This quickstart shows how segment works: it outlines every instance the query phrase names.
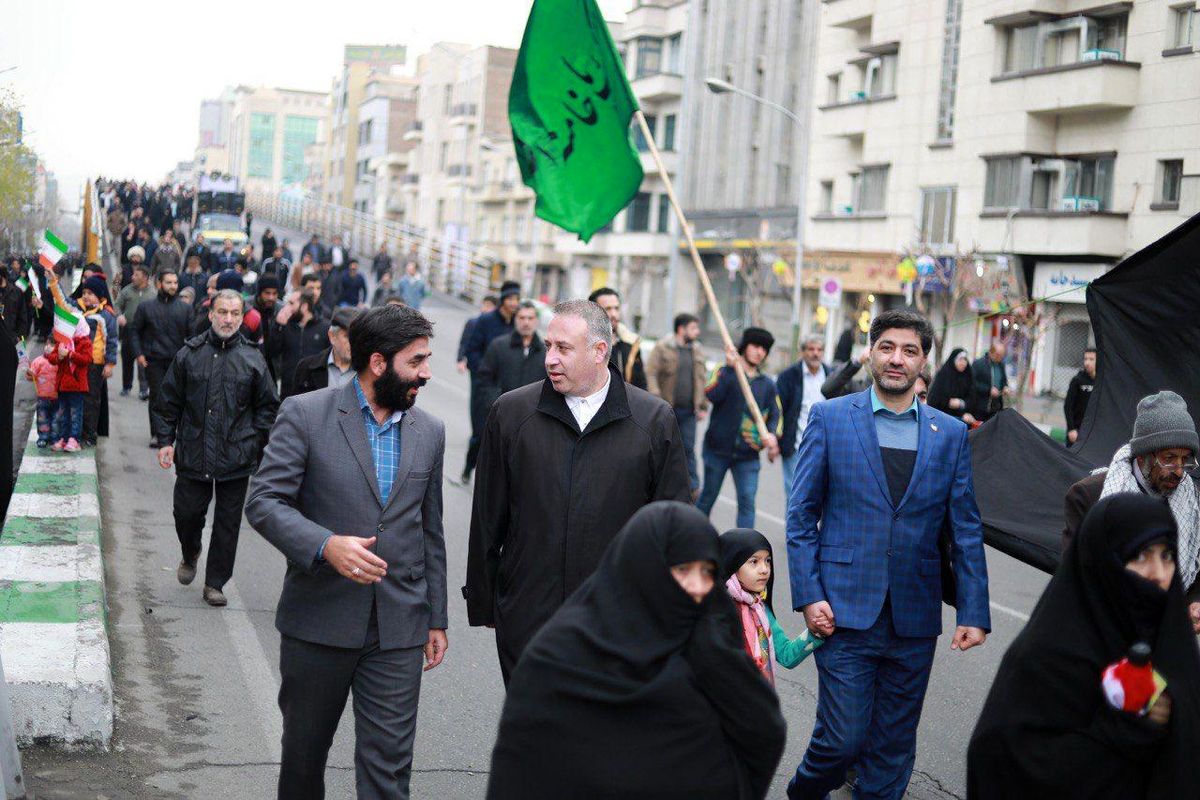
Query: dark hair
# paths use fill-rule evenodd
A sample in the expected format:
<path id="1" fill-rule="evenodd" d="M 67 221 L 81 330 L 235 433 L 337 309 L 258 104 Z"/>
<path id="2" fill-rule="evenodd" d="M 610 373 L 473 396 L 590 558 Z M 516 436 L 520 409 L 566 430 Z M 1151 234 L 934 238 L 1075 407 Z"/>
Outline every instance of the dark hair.
<path id="1" fill-rule="evenodd" d="M 497 296 L 493 295 L 487 295 L 482 298 L 481 303 L 490 303 L 493 305 L 498 305 L 499 303 Z"/>
<path id="2" fill-rule="evenodd" d="M 347 263 L 347 268 L 351 265 L 357 266 L 359 261 L 355 258 L 351 258 Z"/>
<path id="3" fill-rule="evenodd" d="M 303 275 L 300 280 L 301 288 L 307 284 L 318 283 L 320 282 L 320 277 L 314 273 L 309 272 Z"/>
<path id="4" fill-rule="evenodd" d="M 432 323 L 419 312 L 407 306 L 385 305 L 367 311 L 356 318 L 349 328 L 352 368 L 357 372 L 362 372 L 369 364 L 373 353 L 380 353 L 388 362 L 397 353 L 419 338 L 433 336 Z"/>
<path id="5" fill-rule="evenodd" d="M 178 274 L 176 270 L 172 268 L 168 267 L 164 267 L 159 269 L 155 275 L 156 279 L 161 281 L 168 274 L 172 275 L 176 275 Z"/>
<path id="6" fill-rule="evenodd" d="M 673 326 L 673 331 L 677 332 L 681 327 L 685 327 L 693 323 L 699 323 L 699 319 L 695 315 L 688 313 L 681 313 L 675 316 Z"/>
<path id="7" fill-rule="evenodd" d="M 530 309 L 537 310 L 536 304 L 531 301 L 526 301 L 520 302 L 519 309 Z"/>
<path id="8" fill-rule="evenodd" d="M 869 337 L 871 346 L 875 344 L 885 331 L 892 329 L 907 329 L 916 332 L 919 337 L 921 343 L 923 354 L 928 354 L 932 347 L 934 331 L 932 326 L 926 318 L 917 312 L 903 309 L 896 309 L 883 312 L 872 320 Z"/>
<path id="9" fill-rule="evenodd" d="M 588 296 L 588 300 L 595 303 L 601 297 L 611 295 L 617 297 L 619 301 L 621 296 L 613 289 L 607 286 L 596 289 Z"/>
<path id="10" fill-rule="evenodd" d="M 149 277 L 150 273 L 148 266 L 143 263 L 138 263 L 133 266 L 133 272 L 141 272 Z M 155 277 L 161 277 L 161 273 Z"/>
<path id="11" fill-rule="evenodd" d="M 1097 348 L 1093 346 L 1087 346 L 1084 351 L 1084 355 L 1089 353 L 1096 354 L 1097 352 Z"/>
<path id="12" fill-rule="evenodd" d="M 330 323 L 330 327 L 345 330 L 349 330 L 353 322 L 361 313 L 360 309 L 349 307 L 342 307 L 335 310 Z"/>
<path id="13" fill-rule="evenodd" d="M 927 392 L 931 388 L 933 380 L 932 371 L 927 364 L 926 367 L 919 373 L 918 378 L 924 381 Z"/>

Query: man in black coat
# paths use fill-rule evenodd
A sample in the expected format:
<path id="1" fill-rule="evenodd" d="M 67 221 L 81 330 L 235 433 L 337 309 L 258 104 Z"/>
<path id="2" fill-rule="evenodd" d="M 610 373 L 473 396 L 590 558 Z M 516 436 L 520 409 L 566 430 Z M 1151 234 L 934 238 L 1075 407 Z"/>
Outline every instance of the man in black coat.
<path id="1" fill-rule="evenodd" d="M 776 381 L 778 394 L 782 409 L 783 429 L 779 442 L 783 468 L 785 497 L 789 497 L 791 492 L 792 475 L 798 462 L 799 443 L 813 405 L 827 399 L 820 390 L 832 371 L 823 361 L 824 339 L 814 335 L 803 339 L 801 359 L 780 373 Z"/>
<path id="2" fill-rule="evenodd" d="M 641 338 L 621 322 L 621 303 L 619 294 L 613 288 L 603 287 L 592 292 L 589 296 L 589 300 L 596 303 L 605 311 L 611 322 L 614 338 L 614 345 L 609 360 L 627 382 L 644 390 L 649 388 L 640 351 L 641 345 Z"/>
<path id="3" fill-rule="evenodd" d="M 332 386 L 336 389 L 340 389 L 352 381 L 355 375 L 351 363 L 351 350 L 348 333 L 350 326 L 361 313 L 359 309 L 344 307 L 336 310 L 328 328 L 328 347 L 313 355 L 301 359 L 296 368 L 292 383 L 291 395 L 298 395 Z"/>
<path id="4" fill-rule="evenodd" d="M 460 483 L 467 484 L 476 465 L 482 431 L 485 423 L 488 409 L 485 390 L 478 371 L 488 347 L 495 338 L 507 336 L 513 331 L 513 321 L 520 302 L 520 285 L 513 281 L 506 281 L 501 285 L 499 305 L 494 311 L 482 314 L 475 320 L 463 352 L 471 375 L 469 408 L 472 430 Z"/>
<path id="5" fill-rule="evenodd" d="M 0 315 L 6 328 L 14 341 L 28 334 L 30 322 L 30 308 L 27 292 L 22 290 L 15 282 L 21 275 L 12 276 L 7 269 L 0 269 Z"/>
<path id="6" fill-rule="evenodd" d="M 483 387 L 484 401 L 488 409 L 501 394 L 531 383 L 543 381 L 546 377 L 545 360 L 545 347 L 537 333 L 538 315 L 536 306 L 530 302 L 523 302 L 518 310 L 515 319 L 515 329 L 509 337 L 499 337 L 491 342 L 479 367 L 478 374 Z"/>
<path id="7" fill-rule="evenodd" d="M 592 573 L 611 540 L 638 509 L 657 500 L 691 501 L 691 490 L 681 438 L 672 408 L 659 398 L 627 384 L 608 361 L 612 338 L 611 325 L 603 310 L 589 300 L 559 303 L 545 339 L 547 380 L 503 394 L 492 407 L 482 436 L 470 529 L 467 574 L 464 592 L 471 626 L 495 626 L 500 666 L 506 683 L 525 646 L 575 589 Z"/>
<path id="8" fill-rule="evenodd" d="M 301 360 L 324 350 L 328 345 L 329 321 L 320 315 L 314 294 L 311 290 L 302 290 L 294 302 L 289 301 L 280 316 L 287 314 L 286 322 L 276 328 L 268 344 L 267 358 L 278 360 L 281 398 L 285 398 L 295 393 L 295 379 L 298 365 Z"/>
<path id="9" fill-rule="evenodd" d="M 162 446 L 156 434 L 161 427 L 158 411 L 162 385 L 169 367 L 176 355 L 185 344 L 193 317 L 193 307 L 177 297 L 179 283 L 177 274 L 167 270 L 156 277 L 157 296 L 139 303 L 129 328 L 128 341 L 136 361 L 144 369 L 149 391 L 148 416 L 152 436 L 150 446 L 157 449 Z"/>
<path id="10" fill-rule="evenodd" d="M 250 476 L 257 466 L 280 402 L 262 353 L 239 334 L 245 305 L 242 296 L 231 290 L 222 290 L 215 295 L 210 311 L 210 329 L 204 334 L 188 340 L 172 361 L 161 387 L 157 436 L 162 445 L 157 455 L 160 466 L 166 470 L 175 464 L 174 515 L 182 553 L 176 579 L 188 586 L 195 578 L 205 519 L 215 490 L 216 503 L 202 598 L 211 606 L 224 606 L 227 600 L 221 590 L 232 575 L 244 500 Z"/>
<path id="11" fill-rule="evenodd" d="M 995 340 L 991 345 L 987 353 L 974 361 L 971 368 L 978 401 L 978 407 L 974 416 L 981 422 L 988 420 L 1004 407 L 1004 399 L 1011 396 L 1011 391 L 1008 387 L 1004 360 L 1006 353 L 1006 346 L 1001 340 Z"/>
<path id="12" fill-rule="evenodd" d="M 1074 444 L 1077 439 L 1095 383 L 1097 356 L 1096 347 L 1087 347 L 1084 352 L 1082 369 L 1070 382 L 1064 403 L 1064 411 L 1066 423 L 1068 444 Z"/>

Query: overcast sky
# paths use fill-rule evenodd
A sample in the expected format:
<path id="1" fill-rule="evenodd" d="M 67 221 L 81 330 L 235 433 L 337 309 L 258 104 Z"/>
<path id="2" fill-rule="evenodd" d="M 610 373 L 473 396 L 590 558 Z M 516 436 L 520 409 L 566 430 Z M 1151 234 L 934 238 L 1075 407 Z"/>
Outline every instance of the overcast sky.
<path id="1" fill-rule="evenodd" d="M 17 69 L 0 75 L 0 86 L 12 88 L 22 104 L 27 141 L 59 178 L 64 207 L 75 208 L 85 176 L 101 174 L 158 182 L 179 161 L 191 158 L 196 144 L 200 100 L 217 96 L 226 85 L 246 84 L 326 91 L 341 65 L 343 44 L 405 44 L 412 62 L 436 40 L 518 47 L 531 0 L 352 0 L 318 3 L 307 0 L 205 0 L 199 3 L 164 3 L 159 0 L 122 0 L 112 3 L 89 0 L 5 0 L 0 37 L 0 70 L 16 65 Z M 634 0 L 597 0 L 607 19 L 621 20 Z"/>

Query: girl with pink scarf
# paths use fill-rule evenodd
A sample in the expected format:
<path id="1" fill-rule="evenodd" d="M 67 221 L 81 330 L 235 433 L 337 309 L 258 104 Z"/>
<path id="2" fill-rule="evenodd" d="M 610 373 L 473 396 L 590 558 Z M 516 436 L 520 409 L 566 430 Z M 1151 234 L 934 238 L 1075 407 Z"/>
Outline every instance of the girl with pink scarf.
<path id="1" fill-rule="evenodd" d="M 742 623 L 744 648 L 766 679 L 774 685 L 774 663 L 791 670 L 824 642 L 806 629 L 796 639 L 789 639 L 774 616 L 771 603 L 773 583 L 772 549 L 769 541 L 759 531 L 738 528 L 728 531 L 720 537 L 722 574 L 727 576 L 726 590 L 734 601 Z"/>

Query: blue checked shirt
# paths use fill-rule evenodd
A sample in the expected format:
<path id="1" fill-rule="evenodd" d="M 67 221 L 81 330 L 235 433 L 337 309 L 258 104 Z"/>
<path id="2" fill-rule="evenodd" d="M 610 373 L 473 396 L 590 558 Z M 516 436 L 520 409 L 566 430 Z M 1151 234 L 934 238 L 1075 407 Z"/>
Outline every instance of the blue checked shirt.
<path id="1" fill-rule="evenodd" d="M 404 411 L 396 411 L 382 424 L 378 423 L 373 414 L 362 390 L 358 377 L 354 377 L 353 384 L 363 416 L 367 435 L 371 447 L 377 482 L 382 502 L 386 504 L 394 481 L 401 454 L 401 433 L 400 424 Z"/>

